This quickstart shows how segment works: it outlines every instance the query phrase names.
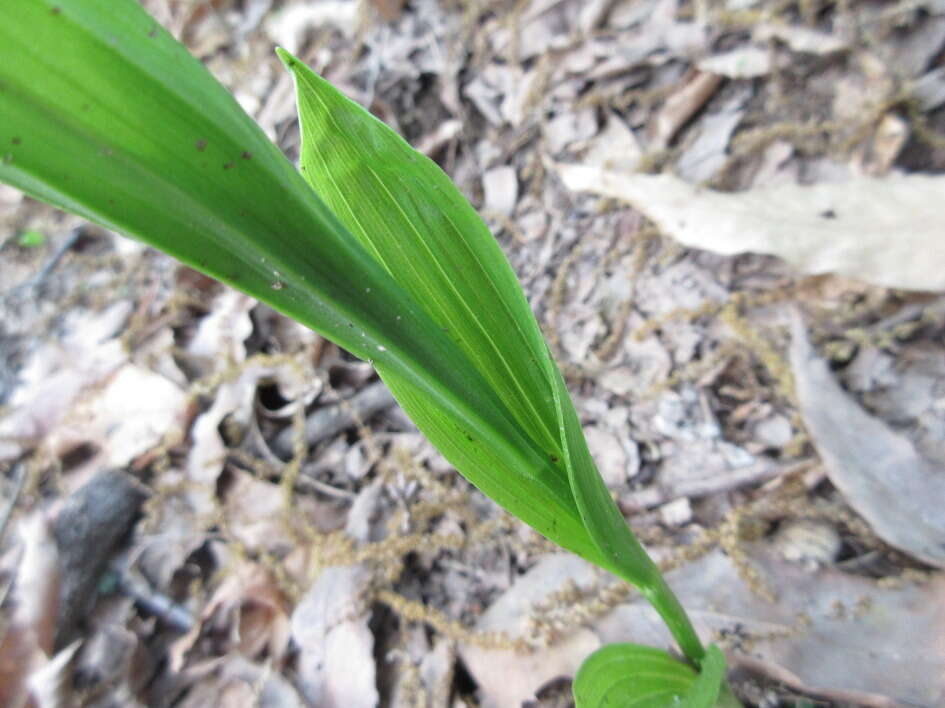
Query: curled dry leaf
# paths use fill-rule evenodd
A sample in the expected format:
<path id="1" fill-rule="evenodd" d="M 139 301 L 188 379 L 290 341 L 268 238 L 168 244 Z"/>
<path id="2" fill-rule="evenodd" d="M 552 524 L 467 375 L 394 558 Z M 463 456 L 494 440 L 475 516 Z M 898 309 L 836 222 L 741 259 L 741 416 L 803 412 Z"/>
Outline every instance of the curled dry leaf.
<path id="1" fill-rule="evenodd" d="M 861 178 L 838 184 L 788 185 L 729 194 L 696 187 L 670 175 L 628 175 L 580 165 L 560 164 L 556 167 L 566 186 L 575 191 L 585 191 L 629 202 L 657 224 L 662 231 L 687 246 L 729 255 L 751 252 L 777 255 L 807 274 L 837 273 L 887 287 L 915 290 L 945 290 L 945 239 L 941 238 L 941 205 L 945 199 L 945 176 L 908 175 L 883 178 Z"/>
<path id="2" fill-rule="evenodd" d="M 178 639 L 169 650 L 173 669 L 179 671 L 183 665 L 185 655 L 208 628 L 231 628 L 231 648 L 246 657 L 255 658 L 265 653 L 265 658 L 279 666 L 287 651 L 289 640 L 289 602 L 270 571 L 255 563 L 243 562 L 225 578 L 201 613 L 200 619 L 189 633 Z"/>
<path id="3" fill-rule="evenodd" d="M 908 439 L 865 411 L 843 391 L 830 371 L 827 362 L 815 355 L 799 320 L 795 318 L 791 359 L 802 416 L 821 456 L 828 476 L 847 501 L 871 526 L 884 541 L 929 564 L 945 569 L 945 517 L 942 513 L 942 502 L 945 498 L 945 472 L 921 457 Z"/>

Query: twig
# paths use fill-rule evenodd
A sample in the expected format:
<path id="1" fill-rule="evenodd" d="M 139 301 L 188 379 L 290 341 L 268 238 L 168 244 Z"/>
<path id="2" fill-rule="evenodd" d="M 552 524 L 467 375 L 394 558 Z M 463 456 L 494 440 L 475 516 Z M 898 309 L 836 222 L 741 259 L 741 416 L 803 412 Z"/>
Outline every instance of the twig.
<path id="1" fill-rule="evenodd" d="M 15 290 L 38 288 L 58 265 L 67 252 L 72 248 L 84 232 L 85 225 L 81 225 L 72 229 L 66 238 L 59 246 L 47 262 L 37 274 L 20 285 L 16 286 Z"/>
<path id="2" fill-rule="evenodd" d="M 375 415 L 395 405 L 395 400 L 382 382 L 376 382 L 369 385 L 347 400 L 316 410 L 305 421 L 305 437 L 308 445 L 313 446 L 336 435 L 341 432 L 365 422 Z M 292 457 L 294 428 L 290 427 L 279 433 L 271 448 L 279 455 L 285 458 Z"/>

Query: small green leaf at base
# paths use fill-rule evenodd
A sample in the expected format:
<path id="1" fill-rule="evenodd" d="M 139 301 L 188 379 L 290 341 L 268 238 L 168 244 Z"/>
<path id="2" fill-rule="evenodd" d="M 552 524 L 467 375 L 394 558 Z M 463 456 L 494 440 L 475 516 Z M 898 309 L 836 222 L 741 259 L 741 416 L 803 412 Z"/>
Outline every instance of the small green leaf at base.
<path id="1" fill-rule="evenodd" d="M 721 651 L 713 645 L 708 647 L 700 674 L 687 664 L 658 649 L 627 643 L 608 645 L 595 652 L 585 660 L 574 679 L 573 690 L 577 708 L 713 708 L 717 703 L 725 671 L 725 659 Z"/>

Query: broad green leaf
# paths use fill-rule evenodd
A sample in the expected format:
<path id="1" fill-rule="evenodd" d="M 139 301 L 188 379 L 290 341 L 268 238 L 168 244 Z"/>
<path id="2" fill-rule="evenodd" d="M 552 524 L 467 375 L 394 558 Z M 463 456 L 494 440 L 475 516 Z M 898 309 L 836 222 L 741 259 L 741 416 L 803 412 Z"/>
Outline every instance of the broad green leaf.
<path id="1" fill-rule="evenodd" d="M 573 691 L 577 708 L 665 708 L 672 705 L 681 708 L 712 708 L 716 703 L 725 667 L 724 655 L 714 646 L 709 647 L 702 672 L 698 674 L 688 665 L 657 649 L 628 643 L 608 645 L 591 654 L 578 670 L 573 683 Z"/>

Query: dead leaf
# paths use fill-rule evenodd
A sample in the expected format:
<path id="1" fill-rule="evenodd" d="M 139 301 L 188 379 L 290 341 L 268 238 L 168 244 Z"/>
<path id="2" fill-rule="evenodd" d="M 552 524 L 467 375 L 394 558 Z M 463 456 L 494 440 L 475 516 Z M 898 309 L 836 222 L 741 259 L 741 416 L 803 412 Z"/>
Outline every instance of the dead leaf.
<path id="1" fill-rule="evenodd" d="M 90 442 L 102 451 L 101 463 L 111 467 L 123 467 L 139 455 L 156 446 L 166 437 L 180 432 L 188 402 L 185 392 L 175 384 L 162 376 L 132 364 L 126 364 L 113 375 L 99 395 L 79 405 L 65 427 L 60 428 L 55 434 L 60 439 L 72 439 L 74 444 Z"/>
<path id="2" fill-rule="evenodd" d="M 940 205 L 945 201 L 945 177 L 912 174 L 881 179 L 861 178 L 838 184 L 788 185 L 731 194 L 701 189 L 669 175 L 626 175 L 585 166 L 558 164 L 557 169 L 566 186 L 575 191 L 586 191 L 627 201 L 656 223 L 662 231 L 689 247 L 700 248 L 727 255 L 751 252 L 779 255 L 806 274 L 837 273 L 883 286 L 915 290 L 945 290 L 945 241 L 941 237 Z"/>
<path id="3" fill-rule="evenodd" d="M 528 653 L 518 653 L 512 650 L 489 649 L 463 643 L 459 645 L 459 653 L 466 667 L 479 686 L 479 696 L 483 708 L 518 708 L 526 701 L 535 700 L 535 691 L 554 678 L 573 675 L 586 657 L 602 644 L 594 633 L 585 628 L 577 628 L 564 639 L 547 648 Z M 500 631 L 516 638 L 523 638 L 529 630 L 528 618 L 534 604 L 546 598 L 548 594 L 572 580 L 578 585 L 590 586 L 599 575 L 590 566 L 575 556 L 556 554 L 544 558 L 527 573 L 516 581 L 477 621 L 476 629 L 483 632 Z"/>
<path id="4" fill-rule="evenodd" d="M 291 617 L 291 632 L 293 640 L 299 648 L 298 673 L 304 695 L 311 704 L 326 708 L 375 708 L 379 700 L 376 684 L 376 672 L 373 653 L 374 637 L 368 626 L 369 613 L 362 600 L 371 582 L 371 572 L 361 565 L 346 567 L 331 567 L 324 570 L 296 607 Z"/>
<path id="5" fill-rule="evenodd" d="M 742 106 L 748 97 L 748 92 L 735 96 L 718 112 L 706 115 L 699 121 L 697 135 L 681 156 L 677 164 L 678 174 L 689 182 L 698 183 L 710 179 L 721 169 L 728 159 L 728 146 L 731 136 L 743 118 L 744 113 Z"/>
<path id="6" fill-rule="evenodd" d="M 128 356 L 116 334 L 123 328 L 132 309 L 130 301 L 120 301 L 100 312 L 72 311 L 63 326 L 64 333 L 60 339 L 41 346 L 19 373 L 20 382 L 7 402 L 11 412 L 0 421 L 0 459 L 10 459 L 18 456 L 41 440 L 55 450 L 55 441 L 47 437 L 60 426 L 80 397 L 92 391 L 127 361 Z"/>
<path id="7" fill-rule="evenodd" d="M 945 473 L 918 454 L 911 442 L 880 420 L 868 414 L 841 389 L 825 361 L 814 354 L 798 317 L 793 324 L 791 359 L 802 416 L 823 461 L 828 476 L 854 510 L 862 516 L 879 536 L 888 543 L 931 565 L 945 568 L 945 517 L 942 513 L 942 501 L 945 497 Z"/>
<path id="8" fill-rule="evenodd" d="M 514 167 L 508 166 L 499 166 L 485 172 L 482 178 L 484 196 L 483 207 L 484 212 L 496 213 L 507 217 L 511 215 L 516 205 L 518 196 L 518 181 Z"/>
<path id="9" fill-rule="evenodd" d="M 595 112 L 589 108 L 572 112 L 561 112 L 543 126 L 543 134 L 548 144 L 548 152 L 553 155 L 590 139 L 597 133 L 597 122 Z"/>
<path id="10" fill-rule="evenodd" d="M 73 683 L 73 664 L 77 652 L 82 644 L 82 639 L 77 639 L 60 651 L 46 663 L 29 676 L 30 697 L 37 708 L 68 708 L 79 703 Z"/>
<path id="11" fill-rule="evenodd" d="M 914 82 L 911 88 L 912 96 L 917 100 L 922 111 L 932 111 L 945 103 L 945 65 L 932 70 L 922 76 Z"/>
<path id="12" fill-rule="evenodd" d="M 794 52 L 824 55 L 844 50 L 848 45 L 844 39 L 809 28 L 784 24 L 769 24 L 756 24 L 753 33 L 754 40 L 760 42 L 775 39 L 784 43 Z"/>
<path id="13" fill-rule="evenodd" d="M 619 116 L 614 113 L 609 113 L 604 128 L 591 140 L 589 148 L 583 159 L 584 164 L 597 166 L 606 169 L 629 172 L 635 170 L 644 154 L 633 132 Z"/>
<path id="14" fill-rule="evenodd" d="M 264 25 L 266 31 L 274 43 L 293 53 L 297 53 L 302 46 L 306 33 L 327 26 L 337 28 L 345 37 L 350 37 L 354 34 L 358 20 L 358 9 L 359 3 L 355 0 L 323 0 L 317 3 L 299 3 L 286 6 L 281 10 L 271 15 Z"/>
<path id="15" fill-rule="evenodd" d="M 770 51 L 755 47 L 747 46 L 737 48 L 728 52 L 711 56 L 699 61 L 697 65 L 700 71 L 707 72 L 733 79 L 743 79 L 756 78 L 767 75 L 771 70 L 771 55 Z"/>
<path id="16" fill-rule="evenodd" d="M 39 512 L 21 521 L 20 528 L 23 548 L 13 585 L 13 614 L 0 642 L 0 704 L 14 708 L 24 705 L 27 698 L 27 683 L 30 675 L 45 665 L 52 654 L 59 606 L 60 572 L 56 542 L 47 519 Z"/>
<path id="17" fill-rule="evenodd" d="M 202 708 L 213 705 L 222 708 L 301 708 L 305 705 L 297 691 L 287 679 L 277 673 L 269 666 L 255 664 L 238 655 L 230 655 L 220 659 L 215 659 L 187 670 L 182 677 L 185 686 L 190 683 L 188 694 L 176 705 L 182 708 Z"/>

